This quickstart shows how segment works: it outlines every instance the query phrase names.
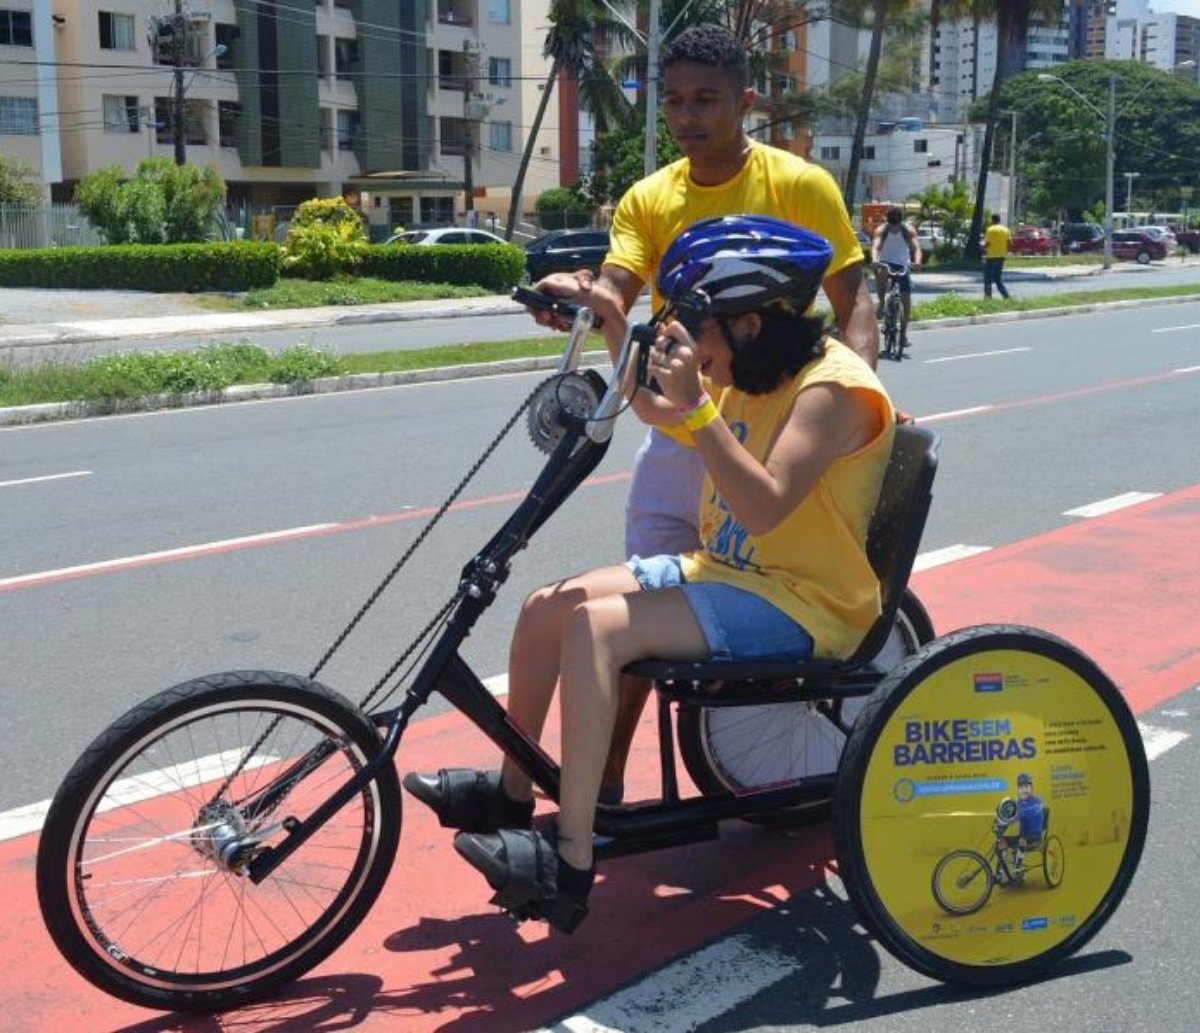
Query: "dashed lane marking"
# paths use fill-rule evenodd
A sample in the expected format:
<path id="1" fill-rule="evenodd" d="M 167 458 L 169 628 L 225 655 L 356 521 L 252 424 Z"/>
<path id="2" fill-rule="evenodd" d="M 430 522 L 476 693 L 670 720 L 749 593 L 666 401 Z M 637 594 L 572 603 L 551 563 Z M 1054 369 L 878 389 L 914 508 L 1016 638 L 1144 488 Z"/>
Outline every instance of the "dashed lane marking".
<path id="1" fill-rule="evenodd" d="M 967 558 L 990 550 L 991 546 L 977 546 L 962 544 L 957 544 L 920 554 L 916 559 L 913 566 L 913 571 L 918 572 Z"/>
<path id="2" fill-rule="evenodd" d="M 979 358 L 991 357 L 1024 352 L 1032 352 L 1032 348 L 1027 346 L 973 353 L 968 353 L 925 360 L 925 364 L 937 364 Z"/>
<path id="3" fill-rule="evenodd" d="M 92 471 L 83 470 L 54 474 L 37 476 L 4 481 L 0 481 L 0 488 L 11 487 L 88 476 L 92 475 Z"/>
<path id="4" fill-rule="evenodd" d="M 1162 493 L 1131 491 L 1119 495 L 1064 511 L 1063 515 L 1085 518 L 1097 517 L 1139 504 L 1160 497 Z"/>

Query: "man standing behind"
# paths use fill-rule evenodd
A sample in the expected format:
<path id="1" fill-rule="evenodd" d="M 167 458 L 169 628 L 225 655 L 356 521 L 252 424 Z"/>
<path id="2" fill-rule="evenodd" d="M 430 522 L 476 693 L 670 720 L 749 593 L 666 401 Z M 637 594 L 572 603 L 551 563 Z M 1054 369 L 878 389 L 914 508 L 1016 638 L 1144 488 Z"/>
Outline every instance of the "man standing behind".
<path id="1" fill-rule="evenodd" d="M 743 125 L 755 102 L 745 50 L 733 34 L 713 23 L 688 28 L 664 48 L 661 58 L 663 116 L 684 157 L 639 181 L 619 200 L 611 228 L 611 247 L 598 280 L 585 273 L 551 275 L 537 284 L 538 288 L 588 305 L 591 292 L 613 298 L 628 312 L 646 284 L 654 285 L 659 262 L 676 236 L 699 220 L 722 215 L 745 214 L 770 215 L 793 223 L 830 240 L 834 253 L 822 285 L 833 309 L 837 336 L 875 368 L 878 354 L 878 329 L 862 276 L 862 254 L 837 183 L 825 170 L 790 153 L 749 139 Z M 704 470 L 685 430 L 652 428 L 636 456 L 626 510 L 626 550 L 631 555 L 651 556 L 696 550 L 700 541 L 697 527 Z M 619 800 L 621 773 L 636 719 L 649 687 L 626 685 L 601 802 Z"/>
<path id="2" fill-rule="evenodd" d="M 994 213 L 991 218 L 991 223 L 985 232 L 984 251 L 984 268 L 983 283 L 985 298 L 991 299 L 993 283 L 1003 299 L 1008 300 L 1010 295 L 1002 279 L 1004 263 L 1009 250 L 1010 238 L 1009 230 L 1002 224 L 999 213 Z"/>

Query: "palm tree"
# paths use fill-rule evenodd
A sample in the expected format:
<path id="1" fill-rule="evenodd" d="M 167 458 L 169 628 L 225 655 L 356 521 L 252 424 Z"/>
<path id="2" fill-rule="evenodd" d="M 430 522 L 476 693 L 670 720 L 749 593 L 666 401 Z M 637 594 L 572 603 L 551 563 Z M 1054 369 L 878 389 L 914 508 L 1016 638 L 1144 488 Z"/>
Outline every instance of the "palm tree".
<path id="1" fill-rule="evenodd" d="M 984 138 L 980 156 L 979 172 L 973 214 L 964 254 L 969 261 L 981 258 L 981 238 L 983 227 L 983 213 L 988 173 L 994 139 L 996 121 L 1001 101 L 1001 87 L 1008 78 L 1024 70 L 1030 20 L 1034 14 L 1049 19 L 1061 17 L 1063 8 L 1060 0 L 991 0 L 997 26 L 997 52 L 996 65 L 988 105 Z"/>
<path id="2" fill-rule="evenodd" d="M 607 13 L 607 9 L 591 0 L 552 0 L 548 14 L 549 26 L 543 47 L 543 55 L 551 60 L 551 67 L 544 84 L 540 101 L 527 137 L 525 146 L 512 189 L 510 209 L 505 230 L 505 239 L 511 241 L 520 207 L 521 195 L 536 141 L 555 83 L 561 74 L 568 74 L 581 82 L 581 100 L 588 96 L 598 103 L 599 96 L 613 94 L 597 83 L 604 78 L 610 77 L 596 49 L 597 37 L 623 42 L 637 38 L 627 26 Z"/>

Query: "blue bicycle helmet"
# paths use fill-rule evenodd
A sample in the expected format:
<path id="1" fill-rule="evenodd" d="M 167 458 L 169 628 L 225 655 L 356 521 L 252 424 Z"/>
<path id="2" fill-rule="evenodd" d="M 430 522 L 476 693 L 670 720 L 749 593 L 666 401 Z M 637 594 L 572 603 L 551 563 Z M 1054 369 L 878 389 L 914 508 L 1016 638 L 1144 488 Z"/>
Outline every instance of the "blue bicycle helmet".
<path id="1" fill-rule="evenodd" d="M 658 288 L 661 296 L 677 304 L 691 292 L 700 291 L 707 297 L 709 311 L 716 315 L 736 315 L 761 309 L 772 302 L 785 301 L 802 313 L 812 304 L 832 256 L 832 247 L 824 238 L 786 222 L 767 216 L 735 215 L 711 218 L 694 224 L 673 240 L 660 265 Z"/>

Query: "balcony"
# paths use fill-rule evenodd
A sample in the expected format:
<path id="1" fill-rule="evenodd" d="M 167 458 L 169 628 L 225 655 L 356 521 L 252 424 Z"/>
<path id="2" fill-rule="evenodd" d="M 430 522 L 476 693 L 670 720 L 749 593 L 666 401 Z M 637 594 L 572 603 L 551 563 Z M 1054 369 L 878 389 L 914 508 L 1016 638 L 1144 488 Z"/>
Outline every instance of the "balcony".
<path id="1" fill-rule="evenodd" d="M 447 3 L 443 2 L 438 3 L 437 18 L 439 24 L 466 27 L 472 26 L 474 21 L 470 13 L 468 13 L 464 4 Z"/>

